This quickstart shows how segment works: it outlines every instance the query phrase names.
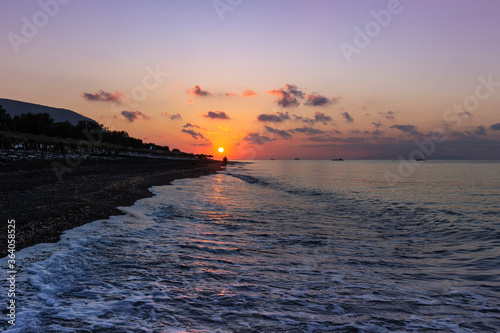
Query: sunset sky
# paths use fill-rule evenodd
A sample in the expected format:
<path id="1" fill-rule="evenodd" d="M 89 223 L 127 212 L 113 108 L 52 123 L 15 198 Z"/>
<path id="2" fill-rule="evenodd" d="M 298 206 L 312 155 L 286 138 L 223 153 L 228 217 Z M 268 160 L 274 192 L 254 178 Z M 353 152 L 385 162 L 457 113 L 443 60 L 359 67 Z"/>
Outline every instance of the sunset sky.
<path id="1" fill-rule="evenodd" d="M 303 0 L 182 0 L 177 1 L 87 0 L 1 0 L 0 5 L 0 97 L 69 109 L 91 118 L 114 130 L 124 130 L 134 137 L 189 152 L 211 154 L 221 158 L 216 148 L 223 146 L 229 159 L 310 158 L 408 158 L 414 150 L 425 150 L 414 141 L 427 143 L 436 150 L 424 152 L 426 158 L 500 158 L 500 2 L 496 0 L 353 1 Z"/>

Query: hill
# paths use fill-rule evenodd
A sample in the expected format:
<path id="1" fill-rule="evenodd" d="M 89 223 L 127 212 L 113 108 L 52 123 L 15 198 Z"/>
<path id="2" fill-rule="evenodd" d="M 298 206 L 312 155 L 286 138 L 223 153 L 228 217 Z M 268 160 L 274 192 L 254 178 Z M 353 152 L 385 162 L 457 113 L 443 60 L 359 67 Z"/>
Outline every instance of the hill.
<path id="1" fill-rule="evenodd" d="M 17 115 L 21 115 L 23 113 L 31 113 L 35 114 L 42 113 L 47 113 L 57 122 L 61 122 L 68 121 L 72 124 L 76 126 L 79 121 L 94 121 L 94 120 L 81 115 L 79 113 L 69 110 L 60 108 L 56 108 L 37 104 L 8 99 L 0 98 L 0 105 L 13 117 Z"/>

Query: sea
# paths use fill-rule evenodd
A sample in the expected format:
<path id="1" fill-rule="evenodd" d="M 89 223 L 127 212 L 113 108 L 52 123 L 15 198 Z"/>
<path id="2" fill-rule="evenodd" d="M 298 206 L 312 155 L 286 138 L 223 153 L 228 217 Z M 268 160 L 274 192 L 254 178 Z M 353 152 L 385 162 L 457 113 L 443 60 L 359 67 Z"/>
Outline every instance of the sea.
<path id="1" fill-rule="evenodd" d="M 414 162 L 388 161 L 345 161 L 269 160 L 238 163 L 213 175 L 175 181 L 170 185 L 152 187 L 153 197 L 138 200 L 133 206 L 120 208 L 126 214 L 93 222 L 65 232 L 58 243 L 37 245 L 17 252 L 16 302 L 15 325 L 9 325 L 5 309 L 0 328 L 9 332 L 331 332 L 500 332 L 500 161 L 432 161 Z M 7 304 L 6 280 L 2 279 L 1 303 Z M 0 262 L 6 272 L 7 257 Z"/>

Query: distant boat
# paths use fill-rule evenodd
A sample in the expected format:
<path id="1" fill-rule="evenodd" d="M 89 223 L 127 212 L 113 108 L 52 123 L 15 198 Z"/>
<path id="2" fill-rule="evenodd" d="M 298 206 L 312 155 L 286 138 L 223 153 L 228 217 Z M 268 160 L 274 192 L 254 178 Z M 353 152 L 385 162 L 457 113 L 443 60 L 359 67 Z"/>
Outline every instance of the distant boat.
<path id="1" fill-rule="evenodd" d="M 300 158 L 295 158 L 295 160 L 300 160 Z"/>
<path id="2" fill-rule="evenodd" d="M 276 160 L 273 158 L 269 159 L 272 160 Z"/>
<path id="3" fill-rule="evenodd" d="M 425 159 L 423 158 L 416 158 L 415 161 L 425 161 Z"/>
<path id="4" fill-rule="evenodd" d="M 341 158 L 334 158 L 330 160 L 334 161 L 343 161 L 343 159 Z"/>

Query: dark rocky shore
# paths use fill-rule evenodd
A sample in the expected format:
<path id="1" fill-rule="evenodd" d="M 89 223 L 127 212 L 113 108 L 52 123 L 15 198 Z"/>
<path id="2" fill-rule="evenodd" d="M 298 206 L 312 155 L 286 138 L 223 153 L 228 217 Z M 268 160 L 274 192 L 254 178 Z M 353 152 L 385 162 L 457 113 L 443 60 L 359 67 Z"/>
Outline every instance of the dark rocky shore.
<path id="1" fill-rule="evenodd" d="M 166 185 L 176 179 L 202 176 L 214 173 L 221 168 L 221 161 L 187 161 L 129 157 L 119 160 L 93 161 L 85 161 L 72 171 L 64 174 L 60 182 L 49 162 L 29 162 L 0 165 L 0 209 L 2 217 L 0 236 L 0 257 L 7 255 L 7 221 L 15 218 L 16 230 L 16 251 L 38 243 L 57 242 L 62 232 L 89 222 L 115 215 L 124 214 L 115 207 L 132 205 L 135 201 L 153 195 L 148 189 L 156 185 Z"/>

